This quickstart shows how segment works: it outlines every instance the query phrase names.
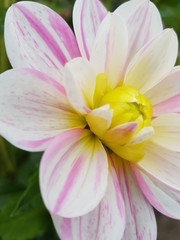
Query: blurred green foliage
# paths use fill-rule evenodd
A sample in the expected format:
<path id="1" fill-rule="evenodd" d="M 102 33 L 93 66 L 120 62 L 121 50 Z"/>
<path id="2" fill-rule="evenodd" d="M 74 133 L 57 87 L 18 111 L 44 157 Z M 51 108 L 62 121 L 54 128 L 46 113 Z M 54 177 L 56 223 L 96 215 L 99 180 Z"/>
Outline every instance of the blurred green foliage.
<path id="1" fill-rule="evenodd" d="M 15 148 L 8 143 L 0 136 L 0 240 L 26 240 L 30 239 L 41 240 L 49 239 L 53 240 L 58 239 L 49 215 L 42 202 L 39 189 L 38 172 L 39 162 L 42 154 L 37 153 L 28 153 Z M 167 27 L 174 28 L 180 38 L 180 0 L 156 0 L 153 2 L 157 5 L 163 19 L 164 25 Z M 0 0 L 0 73 L 10 68 L 10 65 L 7 58 L 5 49 L 3 35 L 3 26 L 5 14 L 8 8 L 13 3 L 18 1 L 15 0 Z M 72 26 L 71 14 L 74 2 L 74 0 L 40 0 L 34 2 L 40 2 L 50 7 L 63 16 L 68 22 Z M 103 2 L 109 10 L 113 10 L 123 2 L 126 1 L 110 0 L 104 0 Z"/>

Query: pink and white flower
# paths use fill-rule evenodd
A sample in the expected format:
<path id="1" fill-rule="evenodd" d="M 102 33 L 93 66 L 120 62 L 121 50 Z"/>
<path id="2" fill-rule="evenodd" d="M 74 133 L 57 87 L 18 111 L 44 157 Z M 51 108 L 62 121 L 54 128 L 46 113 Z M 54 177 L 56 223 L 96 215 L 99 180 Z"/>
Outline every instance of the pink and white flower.
<path id="1" fill-rule="evenodd" d="M 20 2 L 11 6 L 7 13 L 5 21 L 5 40 L 7 53 L 13 69 L 0 75 L 1 102 L 0 123 L 0 133 L 9 141 L 17 147 L 30 151 L 45 151 L 41 161 L 40 170 L 40 184 L 42 196 L 46 206 L 51 214 L 57 233 L 62 240 L 96 239 L 122 239 L 126 240 L 147 239 L 156 239 L 157 235 L 156 222 L 152 206 L 165 215 L 180 220 L 180 112 L 180 67 L 174 67 L 177 56 L 178 46 L 177 36 L 172 29 L 163 29 L 160 15 L 154 4 L 148 0 L 132 0 L 123 4 L 112 13 L 108 13 L 104 6 L 97 0 L 76 0 L 73 12 L 73 22 L 76 37 L 63 19 L 53 11 L 43 5 L 32 2 Z"/>

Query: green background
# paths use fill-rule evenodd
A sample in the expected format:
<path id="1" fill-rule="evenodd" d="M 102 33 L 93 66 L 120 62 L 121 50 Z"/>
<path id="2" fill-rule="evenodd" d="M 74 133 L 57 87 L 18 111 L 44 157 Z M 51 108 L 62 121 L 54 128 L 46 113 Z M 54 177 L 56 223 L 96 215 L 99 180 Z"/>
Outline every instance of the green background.
<path id="1" fill-rule="evenodd" d="M 17 149 L 0 137 L 0 240 L 28 240 L 32 239 L 39 240 L 53 240 L 58 239 L 49 216 L 42 202 L 39 190 L 38 173 L 39 162 L 41 157 L 41 153 L 30 153 Z M 174 28 L 180 40 L 180 0 L 158 0 L 154 1 L 161 13 L 165 27 Z M 156 213 L 158 222 L 158 229 L 159 235 L 158 239 L 166 240 L 170 239 L 174 240 L 179 239 L 180 233 L 180 222 L 166 218 L 161 215 Z M 4 18 L 7 8 L 13 3 L 18 2 L 14 0 L 0 0 L 0 74 L 11 67 L 7 58 L 4 46 L 3 31 Z M 39 2 L 49 6 L 64 17 L 69 23 L 72 26 L 71 14 L 74 2 L 74 0 L 40 0 L 34 2 Z M 110 0 L 104 0 L 103 2 L 109 10 L 113 10 L 124 1 Z M 177 63 L 178 65 L 179 60 L 178 58 Z"/>

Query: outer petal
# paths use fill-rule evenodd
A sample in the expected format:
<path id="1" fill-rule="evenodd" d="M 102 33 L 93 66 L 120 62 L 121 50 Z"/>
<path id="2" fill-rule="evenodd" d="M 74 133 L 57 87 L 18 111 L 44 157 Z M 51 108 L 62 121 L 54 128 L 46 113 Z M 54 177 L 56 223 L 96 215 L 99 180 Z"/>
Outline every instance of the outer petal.
<path id="1" fill-rule="evenodd" d="M 162 114 L 177 112 L 179 112 L 180 110 L 180 67 L 178 66 L 174 68 L 173 69 L 167 77 L 163 79 L 160 83 L 156 85 L 148 91 L 146 92 L 146 96 L 151 102 L 153 106 L 153 114 L 154 116 L 158 116 Z"/>
<path id="2" fill-rule="evenodd" d="M 77 58 L 73 60 L 66 64 L 64 72 L 64 80 L 65 78 L 64 84 L 68 98 L 73 108 L 82 114 L 84 114 L 88 113 L 93 106 L 93 101 L 94 93 L 96 82 L 96 75 L 91 65 L 86 59 L 81 58 Z"/>
<path id="3" fill-rule="evenodd" d="M 13 67 L 30 67 L 37 70 L 47 73 L 59 80 L 64 64 L 71 59 L 81 55 L 75 38 L 73 32 L 63 19 L 57 14 L 53 11 L 45 6 L 37 3 L 24 1 L 13 5 L 10 7 L 7 13 L 5 23 L 5 40 L 7 52 L 10 61 Z"/>
<path id="4" fill-rule="evenodd" d="M 172 218 L 179 219 L 180 219 L 180 192 L 174 190 L 170 188 L 162 182 L 155 179 L 148 175 L 142 171 L 135 168 L 133 168 L 138 182 L 144 194 L 153 207 L 155 208 L 162 213 Z"/>
<path id="5" fill-rule="evenodd" d="M 155 134 L 151 141 L 159 145 L 174 151 L 180 151 L 180 114 L 165 114 L 167 115 L 162 115 L 152 121 L 152 124 L 155 130 Z"/>
<path id="6" fill-rule="evenodd" d="M 15 69 L 6 72 L 0 75 L 0 103 L 1 107 L 0 116 L 0 133 L 9 141 L 18 147 L 28 150 L 39 151 L 45 149 L 52 137 L 56 136 L 61 130 L 78 127 L 83 127 L 85 124 L 82 118 L 77 115 L 70 107 L 65 94 L 64 89 L 61 85 L 51 78 L 46 75 L 39 72 L 39 71 L 27 69 Z"/>
<path id="7" fill-rule="evenodd" d="M 115 12 L 125 19 L 126 22 L 129 35 L 129 49 L 128 60 L 132 58 L 138 51 L 140 49 L 149 41 L 154 38 L 154 36 L 163 30 L 162 21 L 161 22 L 161 17 L 158 10 L 154 4 L 148 0 L 138 0 L 133 1 L 131 0 L 121 5 L 117 8 Z"/>
<path id="8" fill-rule="evenodd" d="M 124 68 L 126 61 L 128 50 L 128 34 L 127 29 L 125 23 L 121 17 L 115 14 L 108 14 L 103 21 L 97 33 L 97 35 L 92 51 L 91 57 L 90 59 L 95 68 L 97 73 L 107 73 L 108 79 L 108 84 L 111 89 L 114 88 L 121 79 L 123 74 Z"/>
<path id="9" fill-rule="evenodd" d="M 110 239 L 117 240 L 121 239 L 124 231 L 125 223 L 125 219 L 124 204 L 120 187 L 116 174 L 113 168 L 111 168 L 108 179 L 108 183 L 106 193 L 104 197 L 98 206 L 94 210 L 89 213 L 78 218 L 73 218 L 69 219 L 65 218 L 61 218 L 57 216 L 52 216 L 55 227 L 59 236 L 63 240 L 80 240 L 78 239 L 84 240 L 91 239 L 89 240 L 106 239 Z"/>
<path id="10" fill-rule="evenodd" d="M 154 39 L 150 42 L 145 45 L 135 56 L 128 67 L 125 78 L 125 85 L 130 85 L 136 87 L 143 94 L 151 88 L 161 81 L 161 79 L 167 75 L 173 67 L 175 63 L 177 57 L 178 47 L 178 43 L 176 33 L 172 30 L 168 29 L 159 34 L 157 38 Z"/>
<path id="11" fill-rule="evenodd" d="M 149 203 L 146 200 L 141 192 L 141 191 L 134 177 L 130 167 L 128 163 L 123 162 L 123 160 L 114 155 L 113 154 L 113 159 L 117 168 L 117 173 L 119 177 L 120 182 L 123 193 L 126 210 L 126 228 L 124 233 L 123 240 L 135 240 L 139 239 L 148 240 L 152 240 L 156 239 L 157 235 L 157 231 L 156 222 L 153 210 Z"/>
<path id="12" fill-rule="evenodd" d="M 107 185 L 108 169 L 107 155 L 100 141 L 88 130 L 78 129 L 63 132 L 52 141 L 51 144 L 45 153 L 41 161 L 40 170 L 40 183 L 42 196 L 47 207 L 52 214 L 59 215 L 65 217 L 76 217 L 87 213 L 95 208 L 99 204 L 105 193 Z"/>
<path id="13" fill-rule="evenodd" d="M 178 191 L 180 191 L 180 173 L 179 175 L 180 169 L 180 163 L 179 165 L 180 154 L 177 152 L 172 151 L 154 144 L 150 142 L 146 147 L 145 150 L 145 155 L 143 159 L 139 162 L 137 164 L 138 167 L 152 178 L 153 178 L 161 182 L 165 185 L 166 185 L 173 190 Z"/>
<path id="14" fill-rule="evenodd" d="M 73 23 L 76 36 L 80 49 L 82 56 L 87 58 L 88 60 L 92 49 L 92 46 L 94 42 L 96 35 L 97 30 L 101 22 L 107 13 L 106 9 L 99 0 L 76 0 L 74 7 L 73 14 Z"/>

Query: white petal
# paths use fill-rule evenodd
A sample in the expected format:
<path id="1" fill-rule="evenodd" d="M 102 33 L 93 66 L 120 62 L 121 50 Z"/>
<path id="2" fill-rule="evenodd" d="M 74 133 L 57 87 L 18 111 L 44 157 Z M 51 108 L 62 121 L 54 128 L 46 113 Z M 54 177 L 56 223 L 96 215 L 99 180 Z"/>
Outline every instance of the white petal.
<path id="1" fill-rule="evenodd" d="M 153 127 L 145 127 L 143 128 L 138 132 L 130 143 L 130 145 L 137 144 L 144 142 L 153 136 L 154 132 L 154 131 Z"/>
<path id="2" fill-rule="evenodd" d="M 179 175 L 180 169 L 180 163 L 179 165 L 180 154 L 177 152 L 175 152 L 159 146 L 150 142 L 145 148 L 145 155 L 143 159 L 139 162 L 137 164 L 138 167 L 152 178 L 154 178 L 166 185 L 170 188 L 174 189 L 175 191 L 179 191 L 180 189 L 180 173 Z"/>
<path id="3" fill-rule="evenodd" d="M 138 182 L 144 194 L 153 207 L 163 214 L 168 216 L 169 217 L 177 219 L 180 219 L 180 191 L 176 191 L 174 190 L 157 179 L 153 178 L 142 171 L 135 168 L 133 168 Z M 173 171 L 172 174 L 173 176 Z"/>
<path id="4" fill-rule="evenodd" d="M 73 58 L 80 56 L 79 48 L 78 47 L 77 42 L 72 31 L 65 21 L 57 14 L 53 11 L 44 5 L 33 2 L 24 1 L 15 4 L 10 7 L 6 15 L 5 24 L 5 40 L 7 52 L 10 61 L 13 67 L 28 67 L 38 70 L 56 78 L 59 81 L 62 74 L 62 69 L 66 62 Z"/>
<path id="5" fill-rule="evenodd" d="M 176 151 L 180 151 L 180 114 L 177 114 L 173 113 L 175 114 L 170 114 L 162 115 L 158 117 L 152 121 L 152 126 L 153 126 L 155 130 L 155 134 L 151 140 L 153 142 L 168 149 Z"/>
<path id="6" fill-rule="evenodd" d="M 35 70 L 25 69 L 13 69 L 0 75 L 0 103 L 1 107 L 0 116 L 0 132 L 6 139 L 16 146 L 28 150 L 39 151 L 45 149 L 51 139 L 64 129 L 83 127 L 85 124 L 82 118 L 75 113 L 69 105 L 65 93 L 64 88 L 54 80 L 46 75 Z"/>
<path id="7" fill-rule="evenodd" d="M 128 163 L 123 161 L 122 159 L 117 157 L 118 156 L 113 155 L 113 159 L 116 165 L 117 169 L 117 173 L 119 177 L 125 204 L 126 216 L 126 226 L 123 238 L 123 240 L 135 240 L 139 239 L 148 240 L 154 240 L 157 236 L 157 232 L 156 221 L 153 210 L 149 203 L 145 199 L 137 183 L 133 173 Z"/>
<path id="8" fill-rule="evenodd" d="M 96 35 L 97 30 L 101 22 L 107 13 L 106 9 L 99 0 L 76 0 L 73 11 L 73 23 L 76 36 L 80 49 L 82 56 L 87 58 L 88 60 L 89 58 Z"/>
<path id="9" fill-rule="evenodd" d="M 148 0 L 137 0 L 133 1 L 128 1 L 118 7 L 114 12 L 118 14 L 125 19 L 126 22 L 129 35 L 129 49 L 128 60 L 132 59 L 133 56 L 149 41 L 154 38 L 157 34 L 163 30 L 162 21 L 161 22 L 161 17 L 158 10 L 154 4 Z"/>
<path id="10" fill-rule="evenodd" d="M 67 217 L 77 217 L 87 213 L 94 209 L 99 204 L 105 193 L 107 185 L 108 167 L 107 155 L 100 141 L 88 130 L 78 129 L 63 132 L 53 140 L 45 152 L 41 161 L 40 168 L 40 184 L 42 196 L 46 206 L 52 214 Z"/>
<path id="11" fill-rule="evenodd" d="M 73 218 L 69 219 L 65 218 L 61 218 L 57 216 L 52 216 L 55 227 L 60 238 L 63 240 L 69 239 L 74 240 L 80 240 L 78 239 L 85 240 L 110 239 L 117 240 L 121 239 L 124 231 L 125 223 L 125 213 L 124 204 L 120 187 L 116 174 L 112 166 L 108 179 L 108 183 L 106 193 L 104 197 L 98 206 L 94 210 L 89 213 L 78 218 Z"/>
<path id="12" fill-rule="evenodd" d="M 87 114 L 90 110 L 88 109 L 93 107 L 93 101 L 94 93 L 96 82 L 96 75 L 91 65 L 86 59 L 81 58 L 77 58 L 73 60 L 66 64 L 64 72 L 64 84 L 68 98 L 73 108 L 82 114 Z"/>
<path id="13" fill-rule="evenodd" d="M 148 91 L 147 91 L 145 95 L 150 100 L 152 105 L 156 105 L 177 95 L 180 94 L 180 66 L 176 66 L 178 67 L 173 68 L 169 75 L 163 79 L 163 80 Z"/>
<path id="14" fill-rule="evenodd" d="M 158 116 L 163 114 L 176 112 L 180 112 L 180 67 L 179 66 L 175 67 L 174 67 L 168 76 L 163 79 L 163 80 L 148 91 L 144 94 L 151 102 L 153 106 L 153 116 Z"/>
<path id="15" fill-rule="evenodd" d="M 174 65 L 177 57 L 178 47 L 178 43 L 176 33 L 172 30 L 166 29 L 150 42 L 148 43 L 136 54 L 128 67 L 125 78 L 125 85 L 133 86 L 139 90 L 143 94 L 151 88 L 160 82 L 170 72 Z"/>
<path id="16" fill-rule="evenodd" d="M 121 79 L 123 74 L 124 68 L 126 61 L 128 50 L 128 36 L 127 29 L 125 23 L 121 17 L 115 14 L 108 14 L 103 21 L 99 28 L 95 42 L 93 47 L 91 56 L 90 60 L 96 70 L 97 73 L 106 73 L 108 77 L 108 84 L 111 89 L 114 88 Z"/>

